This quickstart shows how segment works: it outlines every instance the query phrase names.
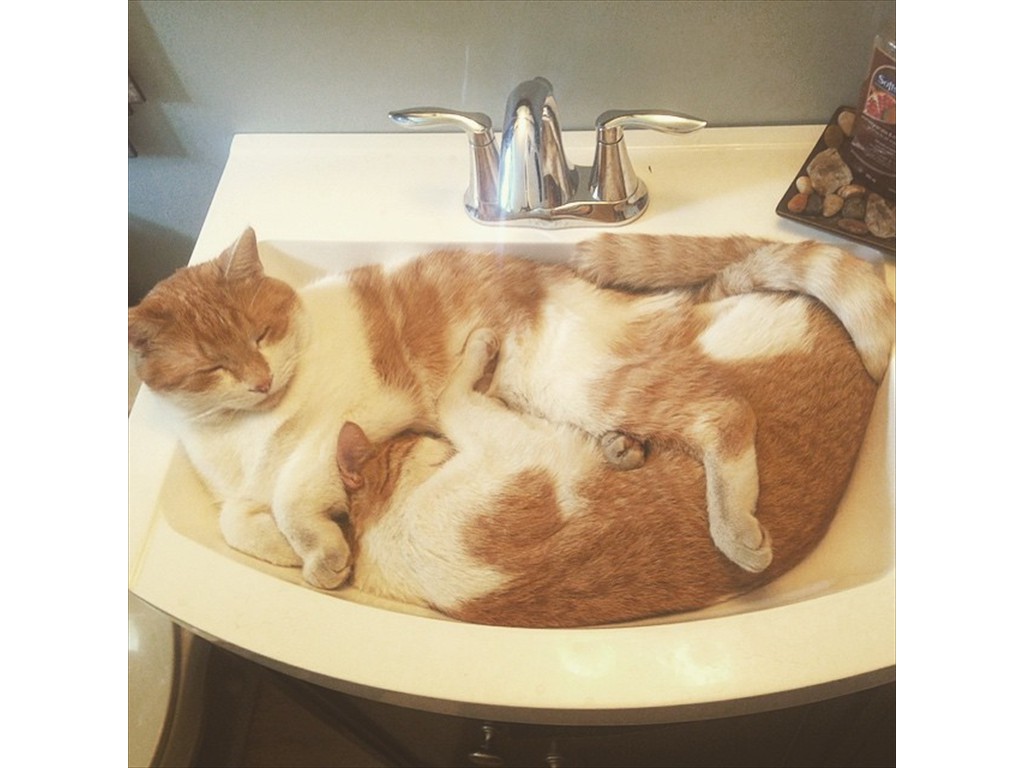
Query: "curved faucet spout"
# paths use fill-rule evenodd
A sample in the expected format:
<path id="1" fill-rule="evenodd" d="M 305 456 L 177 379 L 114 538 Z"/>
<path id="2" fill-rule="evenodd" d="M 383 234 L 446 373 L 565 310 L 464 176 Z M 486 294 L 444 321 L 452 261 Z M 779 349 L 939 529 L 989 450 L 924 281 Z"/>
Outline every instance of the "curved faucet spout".
<path id="1" fill-rule="evenodd" d="M 499 205 L 508 216 L 542 209 L 552 209 L 573 199 L 579 177 L 565 157 L 553 88 L 546 78 L 538 77 L 519 84 L 511 93 L 507 101 L 499 160 L 500 174 Z"/>

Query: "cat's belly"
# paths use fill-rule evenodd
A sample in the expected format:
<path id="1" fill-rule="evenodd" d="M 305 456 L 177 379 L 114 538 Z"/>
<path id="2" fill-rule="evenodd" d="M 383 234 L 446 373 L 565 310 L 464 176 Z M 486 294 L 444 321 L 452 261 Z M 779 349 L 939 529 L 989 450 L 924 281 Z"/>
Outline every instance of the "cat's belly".
<path id="1" fill-rule="evenodd" d="M 629 331 L 636 323 L 659 316 L 678 318 L 685 310 L 678 295 L 670 293 L 628 298 L 620 295 L 596 292 L 589 286 L 572 284 L 554 289 L 538 323 L 534 328 L 513 330 L 503 341 L 491 391 L 515 409 L 558 422 L 573 424 L 597 435 L 616 426 L 600 411 L 597 389 L 610 373 L 624 364 L 623 348 L 628 346 Z"/>

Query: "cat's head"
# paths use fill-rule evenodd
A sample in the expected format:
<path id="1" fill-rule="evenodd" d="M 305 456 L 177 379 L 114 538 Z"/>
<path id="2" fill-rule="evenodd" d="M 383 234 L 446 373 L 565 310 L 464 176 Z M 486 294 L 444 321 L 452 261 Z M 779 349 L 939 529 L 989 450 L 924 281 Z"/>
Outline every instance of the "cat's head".
<path id="1" fill-rule="evenodd" d="M 436 436 L 406 430 L 377 444 L 372 443 L 358 424 L 346 420 L 339 433 L 336 446 L 336 461 L 343 485 L 349 497 L 349 514 L 358 534 L 388 511 L 393 500 L 404 498 L 411 489 L 421 484 L 454 454 L 454 449 L 448 441 Z"/>
<path id="2" fill-rule="evenodd" d="M 194 413 L 267 408 L 278 399 L 292 378 L 304 340 L 301 306 L 296 292 L 282 281 L 266 276 L 259 258 L 254 231 L 249 229 L 215 260 L 181 269 L 156 285 L 138 305 L 128 310 L 128 344 L 137 354 L 137 375 L 149 388 Z"/>

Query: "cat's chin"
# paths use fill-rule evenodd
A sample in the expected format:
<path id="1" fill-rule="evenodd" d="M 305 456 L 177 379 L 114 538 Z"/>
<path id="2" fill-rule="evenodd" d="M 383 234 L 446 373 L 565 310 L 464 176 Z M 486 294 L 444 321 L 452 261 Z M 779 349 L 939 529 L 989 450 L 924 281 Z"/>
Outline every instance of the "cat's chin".
<path id="1" fill-rule="evenodd" d="M 272 410 L 284 399 L 289 387 L 287 383 L 274 389 L 268 395 L 258 396 L 248 392 L 231 397 L 223 394 L 213 397 L 194 397 L 184 396 L 174 393 L 163 393 L 165 399 L 173 403 L 196 419 L 219 418 L 248 413 L 266 412 Z"/>
<path id="2" fill-rule="evenodd" d="M 275 408 L 283 399 L 288 389 L 287 384 L 271 392 L 261 400 L 251 407 L 250 410 L 259 411 L 266 411 Z"/>
<path id="3" fill-rule="evenodd" d="M 232 411 L 237 413 L 248 412 L 266 412 L 274 409 L 284 398 L 289 388 L 287 383 L 274 389 L 266 395 L 255 397 L 246 397 L 240 398 L 234 403 L 224 403 L 226 411 Z"/>

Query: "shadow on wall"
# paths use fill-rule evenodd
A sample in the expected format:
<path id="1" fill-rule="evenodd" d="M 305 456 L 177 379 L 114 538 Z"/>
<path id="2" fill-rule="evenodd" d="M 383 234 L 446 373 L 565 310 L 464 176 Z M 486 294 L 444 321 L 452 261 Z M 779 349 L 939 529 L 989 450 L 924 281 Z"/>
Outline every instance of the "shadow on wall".
<path id="1" fill-rule="evenodd" d="M 128 3 L 128 30 L 129 38 L 128 69 L 146 100 L 135 108 L 129 119 L 129 138 L 139 154 L 149 157 L 163 157 L 186 158 L 188 153 L 165 115 L 165 105 L 186 103 L 190 100 L 170 61 L 137 1 Z"/>
<path id="2" fill-rule="evenodd" d="M 160 280 L 168 276 L 175 270 L 186 265 L 192 253 L 194 240 L 181 233 L 160 225 L 129 215 L 128 228 L 128 306 L 134 305 Z"/>

